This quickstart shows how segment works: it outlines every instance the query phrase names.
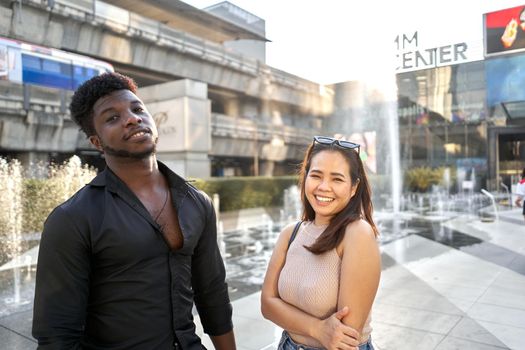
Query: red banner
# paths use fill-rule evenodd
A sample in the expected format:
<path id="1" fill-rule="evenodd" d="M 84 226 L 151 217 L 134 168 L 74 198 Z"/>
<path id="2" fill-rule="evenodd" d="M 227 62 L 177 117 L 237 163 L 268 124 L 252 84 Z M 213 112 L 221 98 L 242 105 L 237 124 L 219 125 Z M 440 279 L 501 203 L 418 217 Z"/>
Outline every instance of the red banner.
<path id="1" fill-rule="evenodd" d="M 485 56 L 504 53 L 525 50 L 525 5 L 484 14 Z"/>

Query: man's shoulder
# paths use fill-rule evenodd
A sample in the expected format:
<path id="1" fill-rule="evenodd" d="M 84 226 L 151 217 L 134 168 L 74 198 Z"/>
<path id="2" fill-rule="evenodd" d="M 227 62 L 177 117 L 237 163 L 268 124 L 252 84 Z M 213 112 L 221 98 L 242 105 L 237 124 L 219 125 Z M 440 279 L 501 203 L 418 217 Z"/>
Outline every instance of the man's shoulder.
<path id="1" fill-rule="evenodd" d="M 99 220 L 104 211 L 102 202 L 96 198 L 98 191 L 88 185 L 86 185 L 64 202 L 55 207 L 48 216 L 45 221 L 44 227 L 44 231 L 57 232 L 67 231 L 72 228 L 86 227 L 94 220 Z"/>
<path id="2" fill-rule="evenodd" d="M 168 177 L 171 186 L 177 190 L 194 199 L 200 205 L 202 205 L 205 210 L 212 206 L 212 202 L 209 196 L 203 191 L 194 186 L 191 182 L 179 175 L 173 171 L 165 164 L 159 161 L 158 163 L 160 171 L 166 176 Z"/>
<path id="3" fill-rule="evenodd" d="M 188 186 L 188 190 L 198 196 L 202 199 L 207 201 L 211 201 L 210 197 L 203 191 L 194 186 L 190 181 L 187 181 L 186 184 Z"/>
<path id="4" fill-rule="evenodd" d="M 197 201 L 200 205 L 204 206 L 205 211 L 206 210 L 212 207 L 212 201 L 208 194 L 191 184 L 191 183 L 187 182 L 186 184 L 188 189 L 188 194 Z"/>
<path id="5" fill-rule="evenodd" d="M 101 188 L 92 186 L 90 184 L 86 184 L 85 186 L 80 189 L 68 199 L 56 207 L 55 211 L 74 214 L 73 213 L 79 214 L 80 213 L 88 213 L 90 208 L 100 207 L 98 203 L 102 193 Z"/>

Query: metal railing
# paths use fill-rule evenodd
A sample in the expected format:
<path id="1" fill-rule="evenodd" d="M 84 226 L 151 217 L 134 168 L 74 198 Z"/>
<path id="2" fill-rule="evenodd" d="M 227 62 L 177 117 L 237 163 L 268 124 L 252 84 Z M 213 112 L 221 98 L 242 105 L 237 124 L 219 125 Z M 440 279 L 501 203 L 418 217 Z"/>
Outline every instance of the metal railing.
<path id="1" fill-rule="evenodd" d="M 221 136 L 233 138 L 254 139 L 261 141 L 266 141 L 270 142 L 277 137 L 286 143 L 297 144 L 304 144 L 306 139 L 309 143 L 315 133 L 315 130 L 301 128 L 285 125 L 276 125 L 268 123 L 264 123 L 246 118 L 236 118 L 216 113 L 212 113 L 211 123 L 213 136 Z"/>
<path id="2" fill-rule="evenodd" d="M 139 37 L 154 42 L 160 46 L 167 46 L 185 54 L 192 55 L 210 62 L 231 68 L 253 76 L 268 76 L 268 81 L 318 95 L 320 85 L 269 66 L 261 62 L 231 51 L 222 45 L 200 38 L 157 21 L 104 2 L 96 0 L 53 0 L 53 7 L 49 8 L 48 0 L 25 0 L 24 2 L 67 16 L 71 16 L 82 21 L 105 26 L 116 32 L 130 36 Z"/>

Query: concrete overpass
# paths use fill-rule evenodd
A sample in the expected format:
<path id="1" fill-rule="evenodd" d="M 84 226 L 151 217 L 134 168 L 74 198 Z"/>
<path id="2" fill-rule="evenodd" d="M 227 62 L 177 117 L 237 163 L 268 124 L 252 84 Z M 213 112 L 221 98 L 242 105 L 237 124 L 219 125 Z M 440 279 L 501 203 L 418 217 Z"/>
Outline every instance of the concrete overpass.
<path id="1" fill-rule="evenodd" d="M 199 162 L 208 159 L 207 175 L 201 166 L 197 175 L 187 166 L 185 175 L 206 176 L 213 172 L 213 161 L 246 160 L 240 167 L 254 164 L 245 174 L 261 173 L 269 175 L 275 172 L 275 164 L 289 160 L 297 161 L 302 148 L 310 141 L 312 135 L 322 129 L 324 120 L 332 111 L 333 93 L 317 84 L 271 67 L 260 61 L 229 50 L 222 42 L 238 39 L 267 40 L 264 36 L 178 1 L 156 0 L 140 1 L 54 0 L 27 0 L 18 2 L 0 0 L 0 35 L 95 57 L 112 63 L 116 70 L 134 77 L 140 85 L 156 90 L 152 85 L 185 79 L 179 86 L 198 86 L 199 94 L 183 96 L 174 97 L 200 100 L 209 116 L 209 136 L 211 140 L 207 149 L 198 151 Z M 0 97 L 0 118 L 3 126 L 0 135 L 0 148 L 4 150 L 32 155 L 47 152 L 67 153 L 89 148 L 69 119 L 67 109 L 69 93 L 30 87 L 6 87 L 11 92 Z M 179 149 L 170 153 L 172 161 L 183 159 L 185 164 L 190 164 L 196 153 L 191 149 Z M 48 98 L 37 98 L 38 93 L 47 94 Z M 155 96 L 149 95 L 149 101 L 154 102 Z"/>

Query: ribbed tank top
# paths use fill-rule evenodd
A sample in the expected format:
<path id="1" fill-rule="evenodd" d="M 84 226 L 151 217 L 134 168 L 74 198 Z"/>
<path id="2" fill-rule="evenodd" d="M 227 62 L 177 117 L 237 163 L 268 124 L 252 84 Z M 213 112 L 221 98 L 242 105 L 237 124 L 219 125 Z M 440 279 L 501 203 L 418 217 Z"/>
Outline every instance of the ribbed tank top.
<path id="1" fill-rule="evenodd" d="M 320 255 L 316 255 L 308 251 L 304 246 L 311 246 L 327 227 L 327 225 L 316 226 L 313 222 L 304 222 L 300 228 L 295 239 L 290 246 L 288 250 L 285 264 L 280 273 L 278 284 L 278 291 L 282 300 L 322 320 L 336 312 L 340 284 L 341 260 L 335 248 Z M 322 345 L 313 338 L 292 334 L 293 339 L 297 342 L 310 346 L 321 347 Z M 372 330 L 370 324 L 371 318 L 369 314 L 362 331 L 360 343 L 367 341 Z"/>

